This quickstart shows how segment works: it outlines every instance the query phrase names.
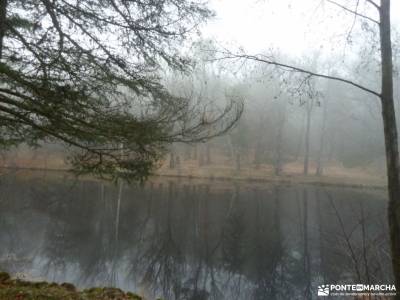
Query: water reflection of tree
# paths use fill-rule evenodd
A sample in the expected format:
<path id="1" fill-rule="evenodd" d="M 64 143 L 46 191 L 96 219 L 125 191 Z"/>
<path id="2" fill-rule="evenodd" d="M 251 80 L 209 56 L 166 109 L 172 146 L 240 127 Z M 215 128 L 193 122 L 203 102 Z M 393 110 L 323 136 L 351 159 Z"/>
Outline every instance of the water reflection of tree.
<path id="1" fill-rule="evenodd" d="M 174 184 L 171 181 L 168 186 L 168 190 L 167 195 L 160 211 L 161 214 L 155 218 L 155 227 L 152 236 L 144 253 L 140 257 L 138 265 L 143 271 L 141 285 L 147 289 L 151 289 L 155 292 L 161 289 L 163 296 L 168 299 L 175 299 L 181 288 L 181 276 L 183 272 L 183 258 L 179 243 L 175 240 L 173 218 L 173 198 L 176 192 Z"/>
<path id="2" fill-rule="evenodd" d="M 247 258 L 250 262 L 250 278 L 254 284 L 253 295 L 253 299 L 277 299 L 281 297 L 284 292 L 285 278 L 286 274 L 284 260 L 286 255 L 282 238 L 281 223 L 281 192 L 279 187 L 275 187 L 272 192 L 265 194 L 266 200 L 259 196 L 256 196 L 255 226 L 254 233 L 250 242 L 251 247 Z"/>
<path id="3" fill-rule="evenodd" d="M 309 206 L 308 192 L 306 188 L 303 188 L 303 196 L 302 200 L 303 204 L 303 243 L 304 248 L 303 249 L 303 256 L 304 278 L 305 285 L 304 294 L 304 299 L 311 300 L 312 296 L 311 275 L 312 271 L 310 250 L 309 245 L 309 219 L 308 215 L 309 211 L 308 205 Z"/>
<path id="4" fill-rule="evenodd" d="M 70 224 L 70 214 L 65 210 L 74 208 L 70 204 L 70 199 L 67 199 L 66 195 L 74 195 L 73 191 L 68 187 L 55 185 L 40 184 L 36 185 L 32 185 L 30 190 L 33 204 L 35 208 L 42 210 L 46 208 L 51 214 L 44 234 L 46 242 L 41 250 L 40 257 L 45 257 L 42 269 L 43 275 L 54 280 L 62 280 L 62 276 L 67 272 L 68 259 L 74 256 L 72 252 L 74 248 L 73 242 L 75 238 L 73 229 Z"/>
<path id="5" fill-rule="evenodd" d="M 213 263 L 212 262 L 209 257 L 208 244 L 208 205 L 204 196 L 203 192 L 207 195 L 209 191 L 207 188 L 196 186 L 194 186 L 190 189 L 186 189 L 185 192 L 186 201 L 191 199 L 190 219 L 186 220 L 189 225 L 190 230 L 186 232 L 191 244 L 187 249 L 189 255 L 187 263 L 187 271 L 186 276 L 182 279 L 184 280 L 181 293 L 177 299 L 182 299 L 199 300 L 208 299 L 210 294 L 206 286 L 205 273 L 206 275 L 207 264 Z"/>
<path id="6" fill-rule="evenodd" d="M 149 297 L 160 296 L 166 299 L 184 300 L 263 299 L 305 299 L 315 292 L 315 282 L 333 283 L 350 279 L 374 282 L 381 281 L 392 282 L 386 268 L 391 261 L 384 255 L 388 245 L 379 214 L 384 212 L 382 204 L 377 201 L 366 201 L 353 192 L 347 194 L 341 191 L 308 187 L 291 189 L 281 186 L 270 188 L 249 188 L 236 186 L 231 190 L 215 191 L 204 185 L 187 184 L 149 185 L 145 188 L 125 187 L 121 193 L 119 224 L 116 228 L 118 187 L 88 182 L 79 184 L 71 189 L 59 185 L 36 187 L 32 193 L 32 207 L 43 214 L 47 223 L 42 248 L 38 256 L 45 258 L 49 280 L 58 270 L 58 280 L 74 280 L 85 286 L 89 285 L 122 284 L 119 279 L 129 279 L 127 287 L 144 293 L 149 290 Z M 353 258 L 346 238 L 350 241 L 350 245 L 356 259 Z M 74 274 L 70 279 L 62 277 L 67 275 L 61 273 Z M 297 202 L 293 194 L 297 190 Z M 132 276 L 126 278 L 125 271 Z M 358 278 L 356 265 L 360 274 Z"/>
<path id="7" fill-rule="evenodd" d="M 220 287 L 220 283 L 217 278 L 218 274 L 217 255 L 216 255 L 221 243 L 221 235 L 215 232 L 215 228 L 213 228 L 216 224 L 212 223 L 212 218 L 211 213 L 214 209 L 210 208 L 210 204 L 214 207 L 212 195 L 211 195 L 209 186 L 205 186 L 198 203 L 198 228 L 198 238 L 196 242 L 196 246 L 197 250 L 195 250 L 197 270 L 196 269 L 198 283 L 192 280 L 195 284 L 188 296 L 188 299 L 194 300 L 209 299 L 223 299 L 223 294 Z M 200 273 L 202 276 L 198 277 Z M 200 279 L 202 282 L 200 285 Z"/>
<path id="8" fill-rule="evenodd" d="M 345 202 L 348 198 L 347 193 L 333 195 L 328 189 L 324 189 L 322 194 L 324 199 L 317 209 L 319 215 L 319 220 L 321 251 L 321 269 L 323 278 L 330 282 L 338 282 L 343 281 L 357 283 L 361 282 L 375 284 L 388 282 L 392 281 L 388 263 L 390 262 L 389 252 L 387 238 L 387 232 L 386 224 L 382 224 L 384 213 L 380 201 L 370 201 L 366 200 L 364 195 L 355 193 L 351 194 L 351 202 Z"/>
<path id="9" fill-rule="evenodd" d="M 236 184 L 231 198 L 228 211 L 223 224 L 222 239 L 222 266 L 227 270 L 230 275 L 228 279 L 237 281 L 233 284 L 235 294 L 239 297 L 241 292 L 242 275 L 245 261 L 246 250 L 247 244 L 245 226 L 244 212 L 239 202 L 239 188 Z"/>
<path id="10" fill-rule="evenodd" d="M 0 200 L 0 258 L 0 269 L 8 272 L 13 275 L 17 273 L 25 272 L 25 270 L 30 269 L 34 255 L 32 255 L 32 248 L 28 250 L 21 246 L 27 239 L 24 228 L 32 226 L 32 219 L 33 217 L 29 207 L 30 202 L 28 197 L 23 197 L 27 195 L 21 194 L 15 195 L 15 191 L 20 191 L 23 186 L 15 183 L 15 173 L 13 171 L 6 175 L 0 176 L 0 186 L 2 193 Z M 29 240 L 34 240 L 34 237 L 29 237 Z"/>
<path id="11" fill-rule="evenodd" d="M 104 185 L 99 185 L 95 183 L 81 183 L 71 188 L 66 188 L 60 184 L 51 189 L 45 187 L 36 202 L 50 201 L 47 210 L 49 217 L 49 222 L 45 232 L 45 244 L 40 254 L 45 260 L 43 268 L 47 277 L 53 274 L 53 280 L 65 281 L 70 279 L 66 278 L 68 269 L 76 274 L 78 269 L 80 275 L 73 280 L 81 285 L 110 284 L 115 283 L 109 270 L 116 255 L 114 250 L 115 242 L 113 227 L 113 223 L 111 211 L 115 205 L 111 208 L 104 199 Z"/>

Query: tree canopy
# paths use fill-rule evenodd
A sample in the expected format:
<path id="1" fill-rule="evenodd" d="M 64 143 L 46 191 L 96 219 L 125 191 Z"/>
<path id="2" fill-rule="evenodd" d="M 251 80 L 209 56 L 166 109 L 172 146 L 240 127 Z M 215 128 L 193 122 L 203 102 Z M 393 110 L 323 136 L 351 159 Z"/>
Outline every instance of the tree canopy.
<path id="1" fill-rule="evenodd" d="M 199 0 L 95 0 L 0 0 L 0 147 L 12 146 L 24 142 L 37 146 L 43 141 L 62 141 L 72 150 L 71 161 L 76 171 L 84 173 L 88 172 L 104 176 L 124 173 L 127 178 L 140 179 L 148 175 L 168 144 L 177 141 L 190 142 L 204 140 L 228 130 L 240 115 L 243 106 L 232 100 L 222 109 L 213 111 L 197 105 L 193 106 L 191 99 L 174 95 L 163 86 L 161 76 L 163 68 L 187 72 L 191 65 L 190 58 L 183 55 L 182 48 L 189 35 L 202 22 L 212 16 L 212 12 Z"/>

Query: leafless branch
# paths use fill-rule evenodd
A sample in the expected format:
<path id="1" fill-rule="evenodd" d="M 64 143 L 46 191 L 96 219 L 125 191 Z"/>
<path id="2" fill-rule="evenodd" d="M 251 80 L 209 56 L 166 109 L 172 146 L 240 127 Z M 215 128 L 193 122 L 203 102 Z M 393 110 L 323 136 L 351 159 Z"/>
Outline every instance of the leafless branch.
<path id="1" fill-rule="evenodd" d="M 375 7 L 379 12 L 380 10 L 380 6 L 375 3 L 374 1 L 370 0 L 366 0 L 367 2 L 368 3 L 369 3 Z"/>
<path id="2" fill-rule="evenodd" d="M 346 11 L 351 13 L 355 15 L 368 20 L 378 25 L 379 25 L 379 22 L 376 20 L 372 18 L 362 14 L 357 11 L 357 9 L 355 10 L 350 9 L 332 0 L 325 0 L 328 2 L 341 8 Z"/>
<path id="3" fill-rule="evenodd" d="M 381 94 L 378 92 L 347 79 L 335 76 L 328 75 L 315 72 L 298 67 L 278 62 L 268 58 L 263 58 L 259 56 L 255 55 L 237 54 L 229 53 L 225 56 L 211 60 L 216 60 L 235 59 L 239 58 L 251 60 L 273 65 L 284 68 L 289 71 L 293 71 L 308 74 L 312 76 L 333 80 L 345 83 L 360 89 L 371 94 L 376 96 L 380 98 Z"/>

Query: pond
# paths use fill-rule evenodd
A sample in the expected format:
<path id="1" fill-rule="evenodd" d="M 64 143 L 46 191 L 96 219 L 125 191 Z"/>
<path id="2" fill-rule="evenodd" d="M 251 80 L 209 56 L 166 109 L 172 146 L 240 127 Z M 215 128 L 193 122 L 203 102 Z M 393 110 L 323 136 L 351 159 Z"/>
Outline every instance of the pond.
<path id="1" fill-rule="evenodd" d="M 149 298 L 204 300 L 209 299 L 316 299 L 317 286 L 321 284 L 352 283 L 392 283 L 388 228 L 385 220 L 387 197 L 385 190 L 375 190 L 325 186 L 165 179 L 154 179 L 142 186 L 122 184 L 118 185 L 92 180 L 76 180 L 63 175 L 47 175 L 22 176 L 12 175 L 0 177 L 0 268 L 15 275 L 58 282 L 71 282 L 81 288 L 93 286 L 114 286 L 139 293 Z"/>

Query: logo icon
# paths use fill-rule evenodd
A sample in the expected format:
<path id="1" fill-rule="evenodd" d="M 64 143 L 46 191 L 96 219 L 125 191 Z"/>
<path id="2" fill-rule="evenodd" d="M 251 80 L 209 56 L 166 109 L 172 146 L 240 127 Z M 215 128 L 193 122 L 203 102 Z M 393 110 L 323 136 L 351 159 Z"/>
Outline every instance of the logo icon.
<path id="1" fill-rule="evenodd" d="M 329 296 L 330 288 L 329 290 L 329 285 L 320 285 L 319 284 L 318 289 L 317 295 L 320 296 Z"/>
<path id="2" fill-rule="evenodd" d="M 356 291 L 358 292 L 362 292 L 364 289 L 364 285 L 362 284 L 357 284 L 356 287 Z"/>

